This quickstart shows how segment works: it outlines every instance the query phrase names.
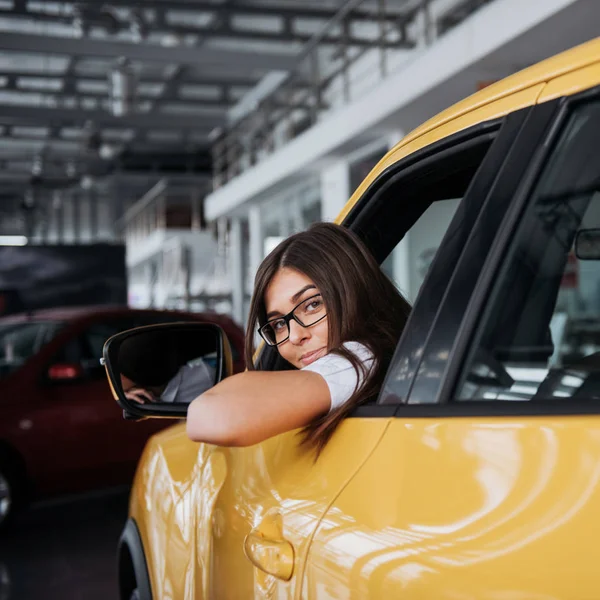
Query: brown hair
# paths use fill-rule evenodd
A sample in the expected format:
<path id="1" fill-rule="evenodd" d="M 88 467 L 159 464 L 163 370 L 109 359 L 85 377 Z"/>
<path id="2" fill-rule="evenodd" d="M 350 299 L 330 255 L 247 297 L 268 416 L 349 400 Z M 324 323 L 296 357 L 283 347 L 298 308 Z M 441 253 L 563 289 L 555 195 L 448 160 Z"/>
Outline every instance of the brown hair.
<path id="1" fill-rule="evenodd" d="M 327 311 L 329 338 L 328 343 L 329 351 L 347 358 L 358 373 L 367 374 L 365 366 L 355 355 L 343 346 L 344 342 L 355 341 L 367 346 L 375 357 L 374 365 L 347 402 L 335 410 L 316 419 L 302 430 L 303 444 L 316 450 L 318 456 L 340 422 L 359 405 L 374 397 L 379 391 L 397 343 L 410 311 L 410 305 L 381 270 L 373 257 L 358 237 L 345 227 L 328 223 L 317 223 L 307 230 L 293 235 L 282 242 L 264 259 L 257 272 L 250 309 L 245 348 L 248 370 L 278 370 L 294 368 L 282 358 L 270 364 L 262 357 L 256 366 L 252 360 L 255 350 L 254 342 L 256 329 L 266 321 L 265 292 L 275 274 L 283 267 L 295 269 L 311 279 L 322 295 Z M 266 347 L 262 354 L 268 353 L 272 348 Z"/>

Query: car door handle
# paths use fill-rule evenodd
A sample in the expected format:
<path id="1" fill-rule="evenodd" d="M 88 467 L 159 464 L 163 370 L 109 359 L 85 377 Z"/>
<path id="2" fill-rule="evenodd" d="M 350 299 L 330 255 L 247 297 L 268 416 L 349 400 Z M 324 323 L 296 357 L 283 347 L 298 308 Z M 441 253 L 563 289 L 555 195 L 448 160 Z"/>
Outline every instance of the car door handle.
<path id="1" fill-rule="evenodd" d="M 283 536 L 268 537 L 257 527 L 252 530 L 246 537 L 244 543 L 244 551 L 249 560 L 259 569 L 280 579 L 287 581 L 291 579 L 294 568 L 294 549 L 291 543 L 284 539 Z"/>

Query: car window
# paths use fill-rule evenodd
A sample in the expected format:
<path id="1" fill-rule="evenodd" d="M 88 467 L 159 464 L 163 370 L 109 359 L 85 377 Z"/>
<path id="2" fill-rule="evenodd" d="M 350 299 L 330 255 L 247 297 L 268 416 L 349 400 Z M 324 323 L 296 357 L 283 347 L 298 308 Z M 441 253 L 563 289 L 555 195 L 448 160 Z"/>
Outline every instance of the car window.
<path id="1" fill-rule="evenodd" d="M 384 271 L 411 304 L 413 304 L 434 259 L 438 249 L 460 203 L 460 197 L 434 201 L 425 211 L 394 249 L 380 267 Z"/>
<path id="2" fill-rule="evenodd" d="M 136 326 L 133 318 L 120 318 L 113 320 L 108 320 L 104 322 L 95 323 L 85 330 L 82 335 L 83 344 L 84 359 L 101 359 L 104 345 L 107 340 L 114 335 L 132 328 Z"/>
<path id="3" fill-rule="evenodd" d="M 527 401 L 536 400 L 600 399 L 600 150 L 596 135 L 600 128 L 600 101 L 580 106 L 571 114 L 535 188 L 495 284 L 454 396 L 456 401 L 485 400 Z"/>
<path id="4" fill-rule="evenodd" d="M 436 152 L 433 147 L 427 148 L 423 157 L 409 156 L 406 168 L 399 162 L 396 172 L 385 173 L 378 192 L 371 199 L 367 196 L 360 201 L 364 206 L 357 205 L 358 214 L 354 219 L 352 213 L 347 224 L 361 236 L 374 255 L 380 262 L 382 269 L 412 304 L 415 300 L 443 239 L 465 195 L 484 160 L 501 125 L 498 121 L 483 132 L 464 136 L 452 144 L 447 140 L 440 141 L 440 150 Z M 480 205 L 484 198 L 477 197 L 476 204 Z"/>
<path id="5" fill-rule="evenodd" d="M 100 378 L 105 377 L 104 370 L 100 363 L 103 347 L 106 340 L 113 335 L 131 328 L 135 326 L 133 317 L 118 317 L 94 323 L 85 328 L 81 333 L 67 341 L 53 357 L 52 364 L 63 363 L 80 364 L 88 376 Z"/>
<path id="6" fill-rule="evenodd" d="M 63 326 L 63 322 L 53 321 L 33 321 L 35 322 L 18 323 L 0 325 L 0 377 L 4 376 L 15 370 L 36 353 L 55 336 L 59 329 Z"/>

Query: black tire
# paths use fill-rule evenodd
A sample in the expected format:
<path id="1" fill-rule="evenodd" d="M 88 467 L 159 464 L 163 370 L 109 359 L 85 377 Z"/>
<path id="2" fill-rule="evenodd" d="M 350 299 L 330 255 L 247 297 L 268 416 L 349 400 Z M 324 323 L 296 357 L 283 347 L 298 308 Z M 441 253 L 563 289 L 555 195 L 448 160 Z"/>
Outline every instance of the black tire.
<path id="1" fill-rule="evenodd" d="M 24 482 L 21 474 L 14 461 L 0 453 L 0 531 L 6 530 L 13 523 L 15 515 L 23 505 L 24 501 Z"/>

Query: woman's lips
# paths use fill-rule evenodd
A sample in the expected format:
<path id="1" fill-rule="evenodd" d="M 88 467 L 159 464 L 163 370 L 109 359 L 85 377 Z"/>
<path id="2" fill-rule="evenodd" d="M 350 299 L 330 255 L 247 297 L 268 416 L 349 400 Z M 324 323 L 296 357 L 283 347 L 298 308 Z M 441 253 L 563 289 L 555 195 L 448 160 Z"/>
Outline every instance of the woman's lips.
<path id="1" fill-rule="evenodd" d="M 315 361 L 326 353 L 326 348 L 321 348 L 314 351 L 305 354 L 300 357 L 300 361 L 305 367 Z"/>

